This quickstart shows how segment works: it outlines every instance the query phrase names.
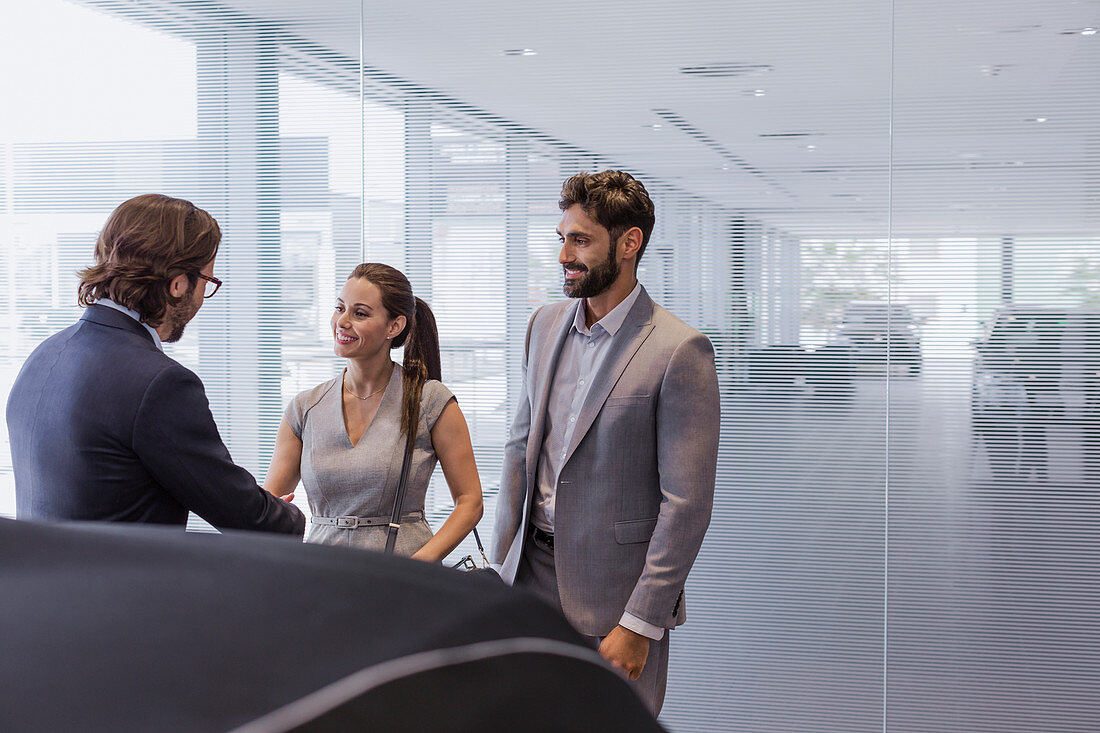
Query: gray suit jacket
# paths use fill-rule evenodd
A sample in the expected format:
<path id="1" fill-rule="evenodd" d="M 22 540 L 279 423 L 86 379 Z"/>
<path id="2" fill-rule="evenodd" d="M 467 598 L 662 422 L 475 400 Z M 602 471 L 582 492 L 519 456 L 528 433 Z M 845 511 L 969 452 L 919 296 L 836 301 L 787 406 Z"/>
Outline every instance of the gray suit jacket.
<path id="1" fill-rule="evenodd" d="M 683 587 L 709 524 L 715 479 L 719 430 L 719 393 L 712 345 L 706 337 L 654 303 L 643 289 L 615 337 L 603 368 L 594 379 L 567 452 L 555 495 L 555 565 L 562 606 L 569 621 L 584 635 L 604 636 L 618 623 L 624 610 L 651 624 L 668 629 L 685 621 Z M 526 538 L 550 387 L 561 350 L 581 301 L 564 301 L 540 309 L 529 322 L 521 399 L 505 451 L 491 562 L 502 564 L 502 577 L 513 582 Z"/>

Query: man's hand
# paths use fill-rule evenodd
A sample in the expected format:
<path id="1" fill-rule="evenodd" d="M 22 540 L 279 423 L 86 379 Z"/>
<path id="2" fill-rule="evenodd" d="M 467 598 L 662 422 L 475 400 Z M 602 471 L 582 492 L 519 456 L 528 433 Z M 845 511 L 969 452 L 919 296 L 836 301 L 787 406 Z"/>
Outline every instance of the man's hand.
<path id="1" fill-rule="evenodd" d="M 650 640 L 646 637 L 621 626 L 616 626 L 602 641 L 598 650 L 600 655 L 609 661 L 612 665 L 620 670 L 631 680 L 637 680 L 640 676 L 645 665 L 649 649 Z"/>

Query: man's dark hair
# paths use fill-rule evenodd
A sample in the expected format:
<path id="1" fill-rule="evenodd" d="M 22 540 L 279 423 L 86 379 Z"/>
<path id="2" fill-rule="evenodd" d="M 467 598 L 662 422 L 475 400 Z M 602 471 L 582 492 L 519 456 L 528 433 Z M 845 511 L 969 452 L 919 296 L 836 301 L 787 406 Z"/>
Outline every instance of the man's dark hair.
<path id="1" fill-rule="evenodd" d="M 655 209 L 647 191 L 642 183 L 626 172 L 614 170 L 608 170 L 592 174 L 582 172 L 567 179 L 563 185 L 558 207 L 564 212 L 573 205 L 580 204 L 585 213 L 609 231 L 612 248 L 625 232 L 634 227 L 642 231 L 642 241 L 635 262 L 635 268 L 643 255 L 655 222 Z"/>
<path id="2" fill-rule="evenodd" d="M 145 194 L 125 201 L 113 211 L 99 235 L 95 248 L 96 264 L 79 272 L 78 302 L 83 306 L 91 305 L 102 298 L 108 298 L 139 313 L 145 322 L 155 327 L 162 323 L 169 306 L 179 302 L 169 292 L 170 280 L 181 274 L 187 274 L 192 288 L 197 284 L 197 273 L 216 257 L 221 237 L 219 226 L 211 215 L 188 201 L 159 194 Z"/>

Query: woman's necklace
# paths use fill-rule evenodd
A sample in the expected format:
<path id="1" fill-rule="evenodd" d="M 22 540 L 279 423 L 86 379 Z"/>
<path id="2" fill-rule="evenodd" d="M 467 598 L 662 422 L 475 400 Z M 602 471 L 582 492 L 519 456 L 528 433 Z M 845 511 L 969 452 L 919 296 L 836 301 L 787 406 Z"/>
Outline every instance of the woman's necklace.
<path id="1" fill-rule="evenodd" d="M 347 386 L 345 381 L 343 385 L 344 390 L 359 400 L 364 401 L 384 391 L 388 385 L 388 382 L 379 389 L 365 396 L 360 396 L 354 392 Z M 346 369 L 345 371 L 345 377 L 346 375 Z"/>

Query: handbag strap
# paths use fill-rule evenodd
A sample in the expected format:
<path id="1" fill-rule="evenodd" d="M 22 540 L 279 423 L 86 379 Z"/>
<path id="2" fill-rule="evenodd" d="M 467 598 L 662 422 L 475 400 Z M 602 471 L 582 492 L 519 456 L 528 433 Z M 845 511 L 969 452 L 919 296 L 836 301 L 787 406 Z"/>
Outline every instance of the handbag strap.
<path id="1" fill-rule="evenodd" d="M 391 518 L 387 531 L 387 537 L 384 552 L 393 554 L 402 515 L 402 506 L 404 501 L 414 444 L 413 440 L 407 440 L 400 477 Z"/>
<path id="2" fill-rule="evenodd" d="M 412 454 L 415 441 L 407 440 L 400 477 L 391 518 L 387 530 L 387 537 L 384 552 L 390 554 L 394 552 L 398 530 L 400 529 L 400 522 L 410 467 Z M 484 567 L 489 567 L 489 562 L 476 526 L 473 529 L 473 534 L 484 563 Z"/>
<path id="3" fill-rule="evenodd" d="M 473 534 L 479 551 L 483 559 L 484 564 L 483 567 L 490 568 L 490 564 L 486 555 L 482 542 L 478 533 L 476 525 L 473 529 Z"/>

